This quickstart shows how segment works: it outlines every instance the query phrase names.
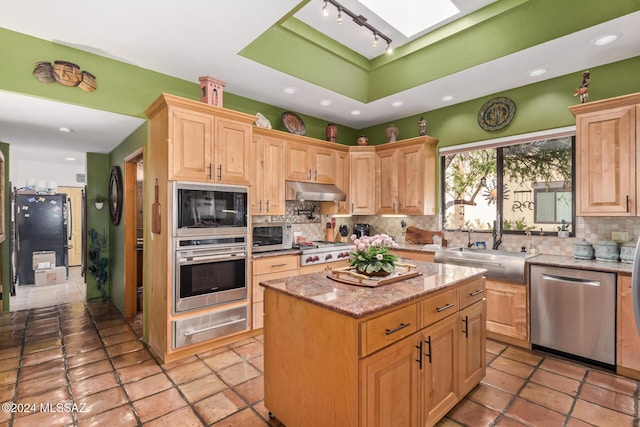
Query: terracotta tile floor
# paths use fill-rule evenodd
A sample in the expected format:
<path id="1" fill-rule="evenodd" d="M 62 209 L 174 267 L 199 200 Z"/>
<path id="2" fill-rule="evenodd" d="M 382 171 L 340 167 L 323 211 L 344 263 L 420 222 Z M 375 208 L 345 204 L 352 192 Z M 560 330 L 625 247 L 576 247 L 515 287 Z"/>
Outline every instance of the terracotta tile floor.
<path id="1" fill-rule="evenodd" d="M 263 404 L 263 351 L 262 336 L 239 340 L 233 344 L 167 364 L 159 364 L 140 340 L 141 324 L 139 319 L 124 319 L 111 302 L 79 302 L 29 309 L 0 315 L 0 402 L 12 402 L 25 409 L 18 413 L 0 412 L 0 426 L 199 426 L 203 425 L 243 427 L 281 425 L 277 420 L 270 420 Z M 574 362 L 489 341 L 487 345 L 487 377 L 439 423 L 438 427 L 461 426 L 566 426 L 637 427 L 640 383 Z M 39 407 L 51 404 L 48 413 Z"/>

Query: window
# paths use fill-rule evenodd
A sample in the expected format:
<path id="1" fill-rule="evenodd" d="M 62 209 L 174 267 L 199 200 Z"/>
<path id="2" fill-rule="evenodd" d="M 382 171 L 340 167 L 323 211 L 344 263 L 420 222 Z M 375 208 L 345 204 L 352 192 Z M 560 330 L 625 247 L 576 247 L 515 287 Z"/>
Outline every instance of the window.
<path id="1" fill-rule="evenodd" d="M 443 214 L 443 228 L 448 229 L 471 229 L 477 231 L 489 231 L 502 228 L 505 232 L 523 232 L 528 231 L 557 232 L 562 225 L 574 223 L 575 215 L 573 191 L 574 136 L 565 133 L 544 138 L 505 141 L 499 145 L 483 148 L 446 147 L 441 150 L 441 159 Z"/>

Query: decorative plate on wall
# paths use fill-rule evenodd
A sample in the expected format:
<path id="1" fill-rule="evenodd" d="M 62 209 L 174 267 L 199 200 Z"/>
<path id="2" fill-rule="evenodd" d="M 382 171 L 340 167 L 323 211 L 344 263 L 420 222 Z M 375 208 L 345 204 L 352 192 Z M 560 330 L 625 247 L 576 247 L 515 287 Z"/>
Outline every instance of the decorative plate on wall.
<path id="1" fill-rule="evenodd" d="M 296 114 L 292 112 L 284 112 L 281 117 L 284 125 L 287 130 L 291 133 L 304 136 L 306 132 L 306 128 L 304 123 L 300 117 Z"/>
<path id="2" fill-rule="evenodd" d="M 515 104 L 511 99 L 504 97 L 497 97 L 486 102 L 481 108 L 478 114 L 478 123 L 484 130 L 492 131 L 501 129 L 507 126 L 512 120 L 515 114 Z"/>

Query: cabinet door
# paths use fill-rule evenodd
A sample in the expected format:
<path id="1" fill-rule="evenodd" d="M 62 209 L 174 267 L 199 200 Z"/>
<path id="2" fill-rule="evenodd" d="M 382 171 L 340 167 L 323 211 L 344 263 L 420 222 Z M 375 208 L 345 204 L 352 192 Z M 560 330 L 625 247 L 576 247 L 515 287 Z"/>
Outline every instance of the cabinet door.
<path id="1" fill-rule="evenodd" d="M 458 312 L 442 320 L 423 330 L 421 334 L 424 354 L 423 366 L 424 380 L 424 389 L 422 403 L 424 410 L 424 418 L 420 425 L 432 426 L 443 417 L 458 401 L 460 380 L 459 379 L 459 350 L 460 336 L 458 320 Z"/>
<path id="2" fill-rule="evenodd" d="M 251 125 L 230 120 L 224 119 L 216 119 L 215 161 L 214 168 L 215 181 L 226 184 L 249 185 L 249 171 L 251 136 Z"/>
<path id="3" fill-rule="evenodd" d="M 286 180 L 299 181 L 310 181 L 312 176 L 312 167 L 310 163 L 311 157 L 310 150 L 312 149 L 307 145 L 290 141 L 286 141 L 285 145 L 286 167 Z"/>
<path id="4" fill-rule="evenodd" d="M 398 161 L 399 151 L 395 149 L 389 150 L 380 150 L 376 152 L 376 214 L 393 214 L 399 212 L 398 197 L 398 176 L 400 172 L 398 169 Z"/>
<path id="5" fill-rule="evenodd" d="M 371 152 L 362 152 L 350 153 L 350 189 L 349 194 L 352 214 L 373 214 L 375 210 L 375 154 L 372 150 Z"/>
<path id="6" fill-rule="evenodd" d="M 332 148 L 318 147 L 314 147 L 312 151 L 313 155 L 312 160 L 312 164 L 313 174 L 312 179 L 314 182 L 335 184 L 335 173 L 336 169 L 335 158 L 335 152 Z"/>
<path id="7" fill-rule="evenodd" d="M 398 149 L 398 165 L 397 167 L 399 179 L 398 185 L 399 213 L 411 215 L 416 215 L 435 214 L 436 195 L 435 180 L 436 176 L 435 159 L 435 147 L 420 143 Z"/>
<path id="8" fill-rule="evenodd" d="M 417 426 L 419 422 L 419 400 L 418 396 L 420 379 L 420 363 L 424 363 L 424 356 L 420 356 L 419 338 L 418 334 L 414 334 L 360 361 L 360 394 L 363 400 L 361 407 L 361 426 L 373 427 L 400 426 Z"/>
<path id="9" fill-rule="evenodd" d="M 321 202 L 321 213 L 324 215 L 345 214 L 349 213 L 348 205 L 349 201 L 349 181 L 350 183 L 349 174 L 349 156 L 348 152 L 342 151 L 336 151 L 335 156 L 335 185 L 347 194 L 347 200 L 342 202 Z"/>
<path id="10" fill-rule="evenodd" d="M 526 341 L 529 339 L 528 331 L 529 327 L 527 320 L 528 304 L 527 289 L 526 285 L 497 281 L 486 279 L 487 306 L 487 331 Z"/>
<path id="11" fill-rule="evenodd" d="M 285 172 L 284 141 L 268 137 L 264 139 L 264 157 L 263 196 L 264 212 L 268 215 L 285 215 Z"/>
<path id="12" fill-rule="evenodd" d="M 250 147 L 250 163 L 251 167 L 249 171 L 250 190 L 249 195 L 249 213 L 253 215 L 263 215 L 263 197 L 264 187 L 263 183 L 264 167 L 264 137 L 260 135 L 253 135 Z"/>
<path id="13" fill-rule="evenodd" d="M 636 193 L 635 172 L 636 110 L 636 106 L 626 106 L 599 112 L 583 114 L 577 117 L 576 157 L 576 216 L 601 215 L 632 216 L 636 215 Z"/>
<path id="14" fill-rule="evenodd" d="M 640 336 L 637 331 L 634 314 L 631 284 L 631 276 L 623 276 L 618 276 L 617 293 L 617 351 L 616 364 L 620 367 L 636 370 L 634 378 L 640 378 Z"/>
<path id="15" fill-rule="evenodd" d="M 212 140 L 214 125 L 213 116 L 175 109 L 170 111 L 170 136 L 168 157 L 169 161 L 169 178 L 173 180 L 184 180 L 208 182 L 211 178 L 212 150 Z"/>
<path id="16" fill-rule="evenodd" d="M 480 382 L 486 373 L 486 306 L 485 301 L 480 301 L 468 307 L 460 312 L 461 339 L 460 350 L 460 375 L 461 385 L 460 396 L 464 396 Z"/>

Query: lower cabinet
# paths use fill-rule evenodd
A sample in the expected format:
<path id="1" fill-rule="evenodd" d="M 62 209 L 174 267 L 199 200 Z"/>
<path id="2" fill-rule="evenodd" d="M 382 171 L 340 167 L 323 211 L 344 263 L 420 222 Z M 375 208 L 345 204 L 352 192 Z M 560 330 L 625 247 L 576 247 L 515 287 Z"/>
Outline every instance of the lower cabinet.
<path id="1" fill-rule="evenodd" d="M 486 347 L 486 307 L 484 279 L 476 279 L 400 307 L 360 319 L 354 319 L 268 288 L 265 294 L 266 315 L 265 324 L 265 406 L 285 425 L 321 426 L 334 425 L 359 427 L 406 426 L 433 426 L 485 377 Z M 314 340 L 307 339 L 313 329 Z M 280 347 L 273 344 L 287 342 Z"/>
<path id="2" fill-rule="evenodd" d="M 263 327 L 263 321 L 264 305 L 263 301 L 264 289 L 258 284 L 262 281 L 285 278 L 297 275 L 300 259 L 299 255 L 284 255 L 282 256 L 266 257 L 253 260 L 252 265 L 252 306 L 253 310 L 252 317 L 253 320 L 252 329 L 259 329 Z"/>
<path id="3" fill-rule="evenodd" d="M 529 334 L 528 291 L 528 285 L 488 279 L 486 280 L 487 314 L 487 331 L 490 337 L 519 346 L 528 347 L 530 339 Z"/>
<path id="4" fill-rule="evenodd" d="M 625 275 L 618 275 L 617 290 L 617 310 L 616 369 L 618 374 L 623 375 L 640 380 L 640 335 L 638 332 L 635 321 L 632 295 L 631 280 L 631 276 Z"/>

